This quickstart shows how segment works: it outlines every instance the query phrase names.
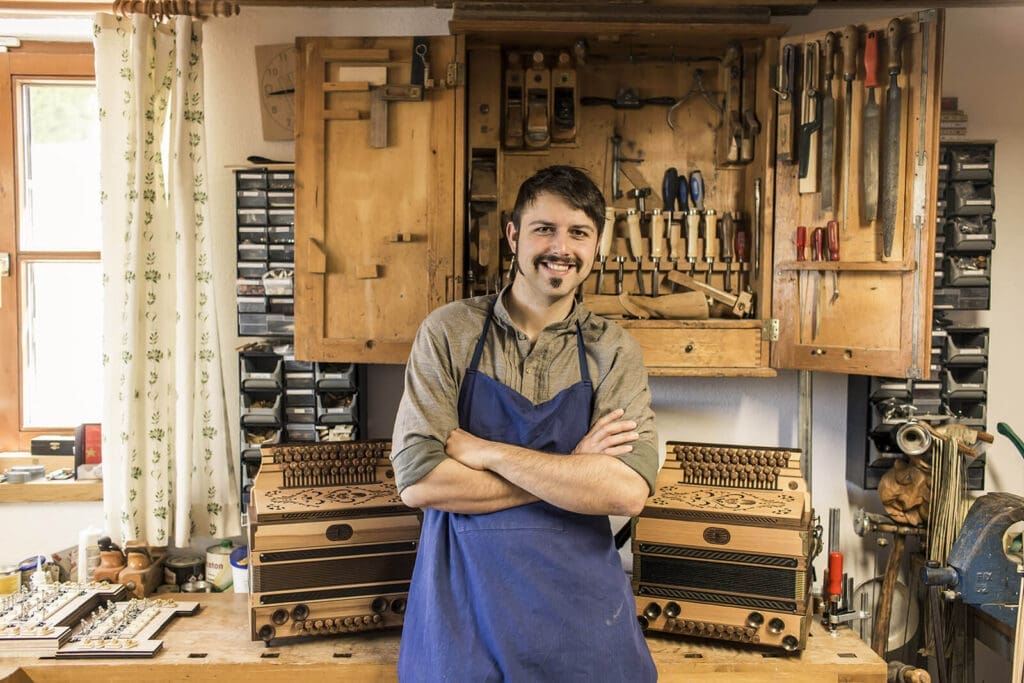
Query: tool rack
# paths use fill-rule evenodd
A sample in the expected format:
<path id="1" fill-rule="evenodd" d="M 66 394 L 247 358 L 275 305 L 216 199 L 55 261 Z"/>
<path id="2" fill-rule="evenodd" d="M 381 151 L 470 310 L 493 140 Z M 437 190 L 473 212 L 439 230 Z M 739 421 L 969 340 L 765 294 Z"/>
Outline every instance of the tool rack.
<path id="1" fill-rule="evenodd" d="M 783 125 L 801 143 L 800 100 L 825 92 L 828 68 L 809 74 L 798 60 L 787 70 L 782 51 L 822 56 L 829 31 L 782 37 L 786 26 L 761 19 L 729 21 L 706 8 L 687 8 L 687 22 L 641 15 L 613 21 L 604 17 L 520 16 L 474 5 L 454 10 L 450 36 L 423 38 L 301 38 L 296 95 L 301 115 L 297 121 L 296 264 L 296 351 L 298 358 L 404 364 L 416 330 L 428 313 L 449 300 L 496 290 L 508 265 L 505 225 L 519 182 L 540 167 L 560 163 L 583 167 L 598 181 L 615 212 L 602 292 L 615 300 L 621 263 L 623 293 L 649 305 L 673 291 L 669 273 L 690 275 L 685 236 L 672 261 L 671 227 L 689 225 L 678 198 L 669 208 L 662 182 L 668 168 L 690 181 L 698 169 L 704 185 L 702 208 L 690 194 L 687 210 L 698 212 L 692 279 L 721 292 L 729 269 L 732 293 L 749 293 L 751 305 L 740 310 L 714 298 L 709 319 L 623 318 L 620 323 L 637 337 L 651 375 L 770 376 L 781 368 L 923 378 L 929 362 L 936 181 L 943 12 L 923 11 L 902 16 L 901 69 L 892 79 L 885 73 L 885 39 L 876 95 L 884 118 L 889 94 L 900 96 L 894 244 L 886 255 L 880 224 L 860 218 L 861 113 L 867 96 L 862 55 L 867 32 L 886 32 L 888 20 L 855 25 L 848 50 L 858 64 L 846 89 L 839 49 L 834 51 L 831 90 L 836 120 L 832 210 L 822 211 L 822 194 L 801 182 L 800 143 L 790 155 L 779 155 Z M 838 260 L 798 261 L 794 243 L 797 226 L 823 227 L 835 219 L 842 248 Z M 726 215 L 745 242 L 746 254 L 723 260 L 720 237 Z M 820 158 L 822 136 L 808 135 L 802 145 Z M 584 299 L 595 297 L 597 274 L 583 284 Z M 651 298 L 653 273 L 662 290 Z"/>

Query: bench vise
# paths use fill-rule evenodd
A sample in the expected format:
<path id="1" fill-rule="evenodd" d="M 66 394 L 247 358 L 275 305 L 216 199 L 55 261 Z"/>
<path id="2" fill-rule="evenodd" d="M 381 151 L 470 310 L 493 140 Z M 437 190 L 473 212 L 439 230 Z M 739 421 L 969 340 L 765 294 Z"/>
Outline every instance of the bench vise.
<path id="1" fill-rule="evenodd" d="M 923 584 L 934 586 L 945 586 L 955 592 L 955 596 L 1013 628 L 1016 622 L 1021 582 L 1018 567 L 1024 563 L 1021 546 L 1024 517 L 1024 497 L 1000 492 L 987 494 L 978 498 L 968 512 L 960 533 L 949 554 L 947 567 L 929 566 L 922 569 L 921 576 Z"/>

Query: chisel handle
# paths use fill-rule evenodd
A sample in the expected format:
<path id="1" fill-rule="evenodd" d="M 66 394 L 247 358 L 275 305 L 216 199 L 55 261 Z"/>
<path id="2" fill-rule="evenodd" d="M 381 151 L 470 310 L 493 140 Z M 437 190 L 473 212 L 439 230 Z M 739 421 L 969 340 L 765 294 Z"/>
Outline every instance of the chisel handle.
<path id="1" fill-rule="evenodd" d="M 801 262 L 806 260 L 807 230 L 806 226 L 798 226 L 796 230 L 796 259 Z"/>
<path id="2" fill-rule="evenodd" d="M 843 54 L 843 77 L 844 81 L 849 82 L 856 80 L 856 59 L 858 43 L 858 31 L 855 25 L 848 25 L 841 31 L 841 47 Z M 843 106 L 851 106 L 848 103 Z"/>
<path id="3" fill-rule="evenodd" d="M 692 209 L 686 213 L 686 256 L 688 260 L 695 261 L 699 255 L 699 228 L 701 216 L 697 209 Z"/>
<path id="4" fill-rule="evenodd" d="M 876 31 L 871 31 L 867 32 L 864 54 L 865 78 L 865 87 L 871 88 L 879 85 L 877 72 L 878 68 L 878 36 Z"/>
<path id="5" fill-rule="evenodd" d="M 902 55 L 903 27 L 900 19 L 894 18 L 889 23 L 887 27 L 887 51 L 888 57 L 887 61 L 888 73 L 891 75 L 898 75 L 902 67 Z"/>
<path id="6" fill-rule="evenodd" d="M 827 224 L 828 256 L 828 261 L 840 261 L 840 248 L 839 237 L 838 222 L 834 220 L 830 220 Z"/>
<path id="7" fill-rule="evenodd" d="M 689 180 L 685 174 L 681 174 L 678 179 L 677 192 L 677 202 L 678 210 L 682 213 L 688 212 L 689 206 Z"/>
<path id="8" fill-rule="evenodd" d="M 682 239 L 682 223 L 685 218 L 681 212 L 675 212 L 669 215 L 668 222 L 668 228 L 669 256 L 671 260 L 677 260 L 680 256 L 679 250 Z"/>
<path id="9" fill-rule="evenodd" d="M 721 257 L 723 261 L 731 262 L 734 258 L 735 254 L 735 249 L 734 242 L 736 235 L 736 229 L 734 220 L 730 212 L 726 212 L 723 216 L 720 224 L 721 242 L 720 246 L 721 252 Z"/>
<path id="10" fill-rule="evenodd" d="M 709 261 L 713 260 L 718 254 L 718 237 L 717 232 L 718 218 L 717 213 L 713 210 L 706 210 L 705 216 L 704 258 Z"/>
<path id="11" fill-rule="evenodd" d="M 610 249 L 612 241 L 616 219 L 614 208 L 608 207 L 605 211 L 605 221 L 599 239 L 598 256 L 601 261 L 606 260 L 610 253 Z"/>
<path id="12" fill-rule="evenodd" d="M 634 209 L 628 209 L 626 215 L 628 234 L 629 247 L 634 259 L 639 260 L 643 257 L 642 248 L 642 239 L 640 225 L 640 214 Z"/>
<path id="13" fill-rule="evenodd" d="M 662 245 L 665 237 L 665 226 L 666 214 L 657 208 L 651 211 L 650 224 L 650 257 L 653 259 L 660 259 L 662 255 L 663 251 Z"/>

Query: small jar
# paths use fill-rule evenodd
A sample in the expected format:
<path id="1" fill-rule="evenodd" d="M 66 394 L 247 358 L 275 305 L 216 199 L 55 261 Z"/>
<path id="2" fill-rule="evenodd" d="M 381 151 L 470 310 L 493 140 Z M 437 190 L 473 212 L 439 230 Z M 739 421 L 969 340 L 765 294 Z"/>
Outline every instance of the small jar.
<path id="1" fill-rule="evenodd" d="M 20 588 L 21 584 L 21 571 L 18 565 L 1 564 L 0 567 L 0 594 L 9 594 L 17 592 Z"/>

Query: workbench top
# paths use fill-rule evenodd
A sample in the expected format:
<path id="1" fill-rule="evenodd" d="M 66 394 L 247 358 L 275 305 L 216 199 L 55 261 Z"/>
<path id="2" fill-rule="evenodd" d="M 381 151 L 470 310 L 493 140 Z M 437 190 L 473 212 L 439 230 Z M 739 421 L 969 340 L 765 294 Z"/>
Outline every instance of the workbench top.
<path id="1" fill-rule="evenodd" d="M 165 643 L 153 659 L 59 660 L 0 658 L 0 681 L 22 683 L 29 681 L 123 682 L 137 683 L 142 678 L 151 680 L 228 681 L 311 680 L 326 676 L 332 680 L 395 681 L 400 634 L 391 632 L 318 639 L 272 647 L 249 640 L 247 594 L 189 594 L 188 599 L 201 601 L 202 607 L 196 616 L 175 618 L 159 636 Z M 795 683 L 885 683 L 886 664 L 850 629 L 843 629 L 834 637 L 827 634 L 817 621 L 813 624 L 807 648 L 798 658 L 711 642 L 652 635 L 647 638 L 662 681 L 723 683 L 771 681 Z"/>

